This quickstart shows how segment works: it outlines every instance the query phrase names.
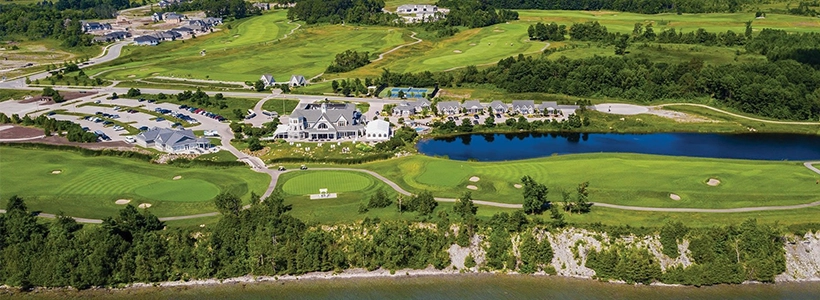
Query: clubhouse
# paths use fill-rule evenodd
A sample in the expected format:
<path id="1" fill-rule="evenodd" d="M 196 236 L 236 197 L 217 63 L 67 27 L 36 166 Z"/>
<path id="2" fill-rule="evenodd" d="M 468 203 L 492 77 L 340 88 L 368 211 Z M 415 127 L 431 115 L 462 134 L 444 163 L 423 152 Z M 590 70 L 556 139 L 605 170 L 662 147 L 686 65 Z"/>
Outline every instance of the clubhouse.
<path id="1" fill-rule="evenodd" d="M 325 103 L 317 104 L 311 103 L 295 109 L 289 118 L 287 131 L 279 130 L 274 134 L 274 138 L 280 138 L 313 141 L 333 141 L 347 139 L 357 139 L 364 136 L 365 132 L 365 128 L 362 118 L 362 113 L 357 110 L 353 104 L 345 103 Z"/>
<path id="2" fill-rule="evenodd" d="M 135 140 L 137 145 L 147 148 L 152 147 L 161 151 L 170 153 L 197 152 L 201 153 L 210 148 L 212 143 L 206 138 L 197 138 L 191 130 L 178 130 L 154 127 L 137 135 Z"/>

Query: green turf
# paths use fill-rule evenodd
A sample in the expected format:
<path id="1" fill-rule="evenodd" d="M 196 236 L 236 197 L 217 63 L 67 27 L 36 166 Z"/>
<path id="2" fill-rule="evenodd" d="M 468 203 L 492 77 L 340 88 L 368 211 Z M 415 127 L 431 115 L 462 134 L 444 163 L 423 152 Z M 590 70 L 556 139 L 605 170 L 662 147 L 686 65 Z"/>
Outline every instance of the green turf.
<path id="1" fill-rule="evenodd" d="M 384 51 L 406 42 L 408 34 L 402 29 L 383 27 L 362 27 L 342 25 L 329 25 L 305 27 L 296 31 L 294 35 L 284 39 L 279 39 L 297 25 L 287 23 L 285 11 L 277 11 L 230 23 L 233 29 L 227 30 L 223 25 L 223 31 L 183 42 L 167 42 L 155 47 L 126 47 L 121 58 L 102 67 L 98 66 L 89 74 L 108 70 L 102 77 L 122 80 L 160 75 L 177 77 L 237 81 L 257 81 L 262 74 L 271 73 L 277 81 L 287 80 L 292 74 L 300 74 L 309 78 L 323 72 L 338 53 L 348 50 L 367 51 L 373 53 Z M 202 49 L 207 51 L 204 57 L 199 54 Z"/>
<path id="2" fill-rule="evenodd" d="M 197 179 L 183 179 L 170 182 L 166 181 L 158 182 L 142 186 L 135 189 L 134 193 L 142 197 L 163 201 L 197 202 L 206 201 L 214 198 L 220 191 L 218 187 L 213 184 L 203 180 Z"/>
<path id="3" fill-rule="evenodd" d="M 268 111 L 275 111 L 282 115 L 288 115 L 299 105 L 299 100 L 274 98 L 266 101 L 263 105 L 261 109 Z"/>
<path id="4" fill-rule="evenodd" d="M 365 164 L 358 167 L 373 170 L 391 179 L 409 191 L 429 190 L 442 197 L 457 197 L 466 190 L 466 185 L 476 185 L 479 189 L 472 192 L 476 199 L 510 203 L 522 203 L 521 190 L 514 187 L 521 177 L 528 175 L 551 188 L 550 200 L 560 201 L 560 190 L 573 191 L 579 182 L 590 181 L 592 201 L 634 206 L 663 207 L 727 208 L 736 207 L 801 204 L 820 200 L 820 187 L 814 183 L 820 176 L 806 169 L 801 163 L 787 162 L 732 160 L 674 157 L 628 154 L 582 154 L 549 157 L 539 159 L 504 162 L 466 162 L 434 158 L 418 155 L 388 161 Z M 716 178 L 722 181 L 721 185 L 712 188 L 704 183 L 710 178 Z M 674 201 L 669 199 L 669 193 L 679 194 L 684 200 Z M 468 182 L 472 175 L 480 178 L 479 182 Z M 473 173 L 466 172 L 464 168 L 471 168 Z"/>
<path id="5" fill-rule="evenodd" d="M 247 200 L 251 191 L 261 194 L 265 191 L 270 179 L 268 175 L 254 172 L 244 167 L 222 168 L 206 168 L 202 167 L 182 168 L 154 164 L 131 159 L 112 157 L 86 157 L 73 152 L 5 147 L 0 147 L 0 206 L 12 195 L 19 195 L 25 199 L 30 208 L 50 213 L 64 212 L 69 215 L 90 218 L 101 218 L 115 215 L 122 206 L 114 203 L 117 199 L 132 199 L 132 204 L 152 203 L 151 211 L 158 216 L 173 216 L 211 212 L 216 210 L 210 199 L 220 191 L 231 192 Z M 51 174 L 55 170 L 60 170 L 61 174 Z M 182 176 L 181 180 L 172 180 L 176 176 Z"/>
<path id="6" fill-rule="evenodd" d="M 320 189 L 327 188 L 329 193 L 337 193 L 359 191 L 364 189 L 373 184 L 373 179 L 353 172 L 306 172 L 293 177 L 285 182 L 282 187 L 284 192 L 293 195 L 301 195 L 318 194 Z"/>

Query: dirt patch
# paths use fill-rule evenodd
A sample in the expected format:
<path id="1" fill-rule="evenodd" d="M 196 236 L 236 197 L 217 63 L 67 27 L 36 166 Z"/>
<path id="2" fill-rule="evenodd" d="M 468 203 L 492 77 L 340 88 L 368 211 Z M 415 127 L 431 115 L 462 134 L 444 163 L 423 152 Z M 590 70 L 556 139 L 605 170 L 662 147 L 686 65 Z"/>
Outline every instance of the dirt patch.
<path id="1" fill-rule="evenodd" d="M 459 54 L 463 52 L 460 50 L 454 50 L 453 52 Z"/>
<path id="2" fill-rule="evenodd" d="M 505 32 L 505 30 L 498 29 L 494 29 L 493 32 L 501 33 L 499 32 Z"/>
<path id="3" fill-rule="evenodd" d="M 40 136 L 44 134 L 44 130 L 37 128 L 14 126 L 12 124 L 11 128 L 0 130 L 0 139 L 14 139 L 34 137 Z"/>
<path id="4" fill-rule="evenodd" d="M 518 189 L 521 189 L 523 186 L 524 185 L 518 184 L 514 184 L 514 187 Z"/>
<path id="5" fill-rule="evenodd" d="M 670 199 L 677 201 L 681 200 L 681 197 L 679 195 L 675 194 L 671 194 L 669 195 Z"/>
<path id="6" fill-rule="evenodd" d="M 129 199 L 120 199 L 115 201 L 115 204 L 120 205 L 125 205 L 131 202 L 131 200 Z"/>
<path id="7" fill-rule="evenodd" d="M 54 170 L 50 173 L 53 174 L 60 174 L 63 172 L 60 170 Z"/>
<path id="8" fill-rule="evenodd" d="M 473 190 L 477 190 L 478 188 L 477 186 L 473 185 L 469 185 L 465 187 L 468 189 Z"/>
<path id="9" fill-rule="evenodd" d="M 476 176 L 473 176 L 469 178 L 469 181 L 472 182 L 477 182 L 481 179 L 480 178 Z"/>
<path id="10" fill-rule="evenodd" d="M 143 209 L 150 208 L 152 205 L 149 203 L 140 203 L 138 207 Z"/>
<path id="11" fill-rule="evenodd" d="M 37 102 L 44 102 L 39 104 L 41 105 L 48 105 L 56 103 L 50 100 L 46 100 L 46 98 L 42 96 L 33 96 L 31 97 L 20 101 L 20 103 L 25 104 Z"/>
<path id="12" fill-rule="evenodd" d="M 177 180 L 182 179 L 182 176 L 178 176 L 180 175 L 173 177 L 173 180 Z"/>
<path id="13" fill-rule="evenodd" d="M 712 186 L 718 186 L 721 182 L 721 181 L 715 178 L 711 178 L 707 181 L 707 185 Z"/>
<path id="14" fill-rule="evenodd" d="M 478 44 L 474 43 L 470 43 L 469 46 L 475 46 Z"/>
<path id="15" fill-rule="evenodd" d="M 680 112 L 655 108 L 650 108 L 649 113 L 654 115 L 672 119 L 678 122 L 685 123 L 695 123 L 712 122 L 716 122 L 716 121 L 699 116 L 692 115 Z"/>
<path id="16" fill-rule="evenodd" d="M 130 75 L 128 75 L 127 78 L 134 78 L 137 76 L 133 74 Z"/>
<path id="17" fill-rule="evenodd" d="M 55 136 L 57 135 L 36 139 L 15 142 L 6 142 L 9 143 L 36 143 L 56 145 L 66 145 L 96 150 L 105 149 L 111 149 L 123 151 L 133 151 L 148 154 L 153 154 L 149 151 L 140 149 L 123 141 L 98 142 L 96 143 L 87 143 L 69 142 L 65 137 Z"/>

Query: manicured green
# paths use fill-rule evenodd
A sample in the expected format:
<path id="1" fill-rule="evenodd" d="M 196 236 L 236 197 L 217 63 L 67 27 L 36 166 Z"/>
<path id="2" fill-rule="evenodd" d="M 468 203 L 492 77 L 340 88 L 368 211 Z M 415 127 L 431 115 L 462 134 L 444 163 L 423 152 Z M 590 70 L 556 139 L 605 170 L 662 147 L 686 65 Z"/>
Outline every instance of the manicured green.
<path id="1" fill-rule="evenodd" d="M 291 99 L 286 99 L 274 98 L 268 100 L 263 104 L 262 109 L 271 112 L 275 111 L 282 115 L 288 115 L 299 105 L 299 100 Z"/>
<path id="2" fill-rule="evenodd" d="M 528 175 L 545 184 L 552 190 L 548 198 L 553 201 L 561 201 L 561 189 L 573 192 L 578 183 L 590 181 L 590 201 L 624 205 L 658 207 L 727 208 L 736 207 L 788 205 L 820 201 L 820 186 L 815 184 L 820 175 L 810 171 L 797 162 L 778 162 L 693 158 L 627 154 L 581 154 L 557 156 L 529 160 L 502 162 L 470 162 L 449 160 L 418 155 L 387 161 L 364 164 L 359 167 L 375 171 L 389 178 L 411 192 L 427 190 L 441 197 L 457 197 L 467 190 L 466 185 L 476 185 L 478 190 L 472 192 L 475 199 L 509 203 L 522 203 L 521 189 L 513 187 L 523 176 Z M 714 188 L 705 183 L 710 178 L 718 178 L 722 183 Z M 679 194 L 684 200 L 674 201 L 669 198 L 670 193 Z M 472 175 L 481 178 L 477 183 L 468 180 Z"/>
<path id="3" fill-rule="evenodd" d="M 126 47 L 121 58 L 102 67 L 95 67 L 93 72 L 108 71 L 102 77 L 122 80 L 158 76 L 236 81 L 241 82 L 258 80 L 262 74 L 270 73 L 279 81 L 288 80 L 292 74 L 300 74 L 309 78 L 323 72 L 338 53 L 347 50 L 366 51 L 372 53 L 382 52 L 406 42 L 408 34 L 405 30 L 385 27 L 364 27 L 341 25 L 327 25 L 300 28 L 291 37 L 281 38 L 297 25 L 287 23 L 285 10 L 279 10 L 259 16 L 229 23 L 233 29 L 227 29 L 227 25 L 221 26 L 222 31 L 182 42 L 167 42 L 155 47 Z M 206 56 L 199 55 L 201 50 L 206 50 Z"/>
<path id="4" fill-rule="evenodd" d="M 114 204 L 117 199 L 132 199 L 131 204 L 150 203 L 152 212 L 159 216 L 172 216 L 211 212 L 216 210 L 211 200 L 219 191 L 230 192 L 240 196 L 247 201 L 251 191 L 261 195 L 267 187 L 270 179 L 268 175 L 254 172 L 245 167 L 219 168 L 192 167 L 184 168 L 149 163 L 133 159 L 106 156 L 88 157 L 72 152 L 4 147 L 0 147 L 0 177 L 2 181 L 0 192 L 0 205 L 4 205 L 5 201 L 12 195 L 23 197 L 30 208 L 49 213 L 62 211 L 71 216 L 90 218 L 101 218 L 115 215 L 122 206 Z M 178 180 L 172 180 L 176 176 L 183 176 Z M 61 174 L 51 174 L 58 169 Z"/>
<path id="5" fill-rule="evenodd" d="M 285 182 L 282 187 L 284 192 L 293 195 L 301 195 L 318 194 L 320 189 L 328 189 L 328 193 L 340 193 L 344 192 L 361 191 L 374 184 L 372 179 L 353 172 L 307 172 L 293 177 Z"/>
<path id="6" fill-rule="evenodd" d="M 181 179 L 170 182 L 166 181 L 158 182 L 142 186 L 134 190 L 134 193 L 145 198 L 163 201 L 194 202 L 206 201 L 214 198 L 220 191 L 216 185 L 206 181 L 198 179 Z"/>

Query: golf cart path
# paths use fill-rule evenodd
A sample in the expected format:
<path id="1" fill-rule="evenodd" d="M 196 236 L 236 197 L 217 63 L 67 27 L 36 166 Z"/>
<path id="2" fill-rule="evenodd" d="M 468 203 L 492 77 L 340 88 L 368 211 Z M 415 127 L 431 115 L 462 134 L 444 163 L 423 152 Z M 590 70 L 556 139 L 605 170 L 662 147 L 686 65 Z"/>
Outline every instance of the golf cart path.
<path id="1" fill-rule="evenodd" d="M 662 104 L 653 107 L 661 108 L 667 106 L 692 106 L 704 108 L 708 109 L 732 116 L 749 120 L 768 123 L 775 124 L 798 125 L 820 125 L 820 122 L 810 122 L 788 121 L 778 121 L 761 119 L 737 114 L 703 104 L 683 103 L 671 103 L 667 104 Z"/>
<path id="2" fill-rule="evenodd" d="M 594 202 L 595 206 L 622 210 L 656 212 L 665 212 L 714 213 L 737 213 L 763 211 L 786 210 L 799 209 L 820 206 L 820 200 L 811 203 L 781 206 L 769 206 L 734 208 L 718 209 L 682 208 L 666 208 L 648 207 L 628 206 Z M 223 139 L 223 147 L 238 157 L 240 161 L 248 163 L 254 171 L 271 175 L 271 181 L 268 188 L 260 199 L 264 199 L 271 195 L 277 184 L 280 175 L 288 172 L 292 172 L 297 170 L 276 171 L 268 169 L 259 158 L 246 155 L 230 145 L 230 141 L 234 135 L 229 131 L 219 133 L 228 139 Z M 366 173 L 380 180 L 401 194 L 408 196 L 412 194 L 385 177 L 373 171 L 361 169 L 347 168 L 312 168 L 311 171 L 346 171 Z M 502 203 L 482 200 L 473 200 L 474 204 L 479 205 L 513 209 L 522 208 L 521 204 Z M 161 221 L 168 221 L 190 219 L 217 216 L 218 212 L 158 218 Z M 73 217 L 78 223 L 88 223 L 99 224 L 103 220 Z M 820 164 L 820 160 L 815 162 L 805 162 L 804 166 L 813 172 L 820 174 L 820 170 L 812 164 Z M 456 202 L 458 199 L 435 197 L 436 202 Z M 38 217 L 51 218 L 56 218 L 55 214 L 39 213 Z M 251 205 L 247 205 L 242 208 L 247 209 Z M 5 210 L 0 209 L 0 213 L 5 213 Z"/>

